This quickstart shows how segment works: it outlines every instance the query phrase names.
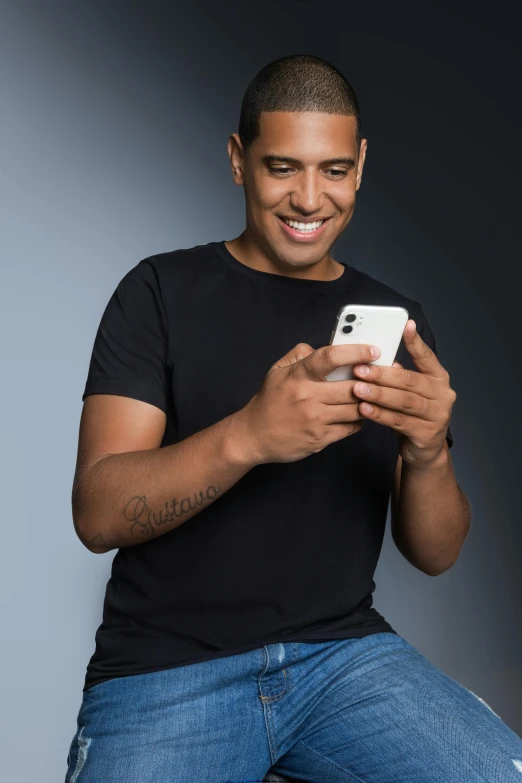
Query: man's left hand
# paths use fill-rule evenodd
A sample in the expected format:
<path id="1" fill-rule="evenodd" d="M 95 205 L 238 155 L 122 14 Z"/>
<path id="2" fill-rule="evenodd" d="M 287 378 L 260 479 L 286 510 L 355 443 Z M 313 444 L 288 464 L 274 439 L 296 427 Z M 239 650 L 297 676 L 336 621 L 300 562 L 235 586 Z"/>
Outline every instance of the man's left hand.
<path id="1" fill-rule="evenodd" d="M 443 368 L 434 352 L 422 339 L 416 329 L 415 321 L 409 319 L 403 333 L 404 343 L 418 371 L 406 370 L 397 361 L 390 367 L 368 364 L 354 365 L 353 372 L 359 382 L 354 384 L 353 393 L 364 402 L 359 403 L 360 413 L 366 418 L 394 429 L 399 437 L 399 453 L 404 461 L 418 467 L 426 467 L 433 463 L 446 447 L 446 434 L 452 411 L 457 395 L 450 385 L 448 372 Z M 360 382 L 369 386 L 369 392 L 365 394 L 360 390 Z M 367 404 L 371 404 L 372 410 L 367 409 Z M 369 368 L 365 375 L 364 368 Z"/>

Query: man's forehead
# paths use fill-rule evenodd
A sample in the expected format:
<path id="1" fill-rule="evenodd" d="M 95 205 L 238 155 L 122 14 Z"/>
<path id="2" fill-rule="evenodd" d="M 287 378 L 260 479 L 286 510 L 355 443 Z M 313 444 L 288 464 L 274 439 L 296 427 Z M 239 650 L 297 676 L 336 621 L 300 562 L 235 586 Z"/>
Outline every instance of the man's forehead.
<path id="1" fill-rule="evenodd" d="M 307 150 L 307 155 L 313 150 L 320 159 L 341 158 L 353 158 L 356 154 L 356 120 L 354 116 L 329 114 L 322 112 L 262 112 L 260 116 L 260 132 L 254 143 L 259 153 L 263 155 L 271 155 L 297 157 L 298 149 Z"/>

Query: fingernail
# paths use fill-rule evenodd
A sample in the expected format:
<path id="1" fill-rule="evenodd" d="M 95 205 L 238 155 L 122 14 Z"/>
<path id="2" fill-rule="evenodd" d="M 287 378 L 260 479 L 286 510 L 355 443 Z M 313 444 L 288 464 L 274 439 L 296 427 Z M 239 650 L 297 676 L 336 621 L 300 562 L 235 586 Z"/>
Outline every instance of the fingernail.
<path id="1" fill-rule="evenodd" d="M 371 355 L 376 358 L 380 356 L 382 354 L 381 353 L 380 349 L 376 346 L 371 346 L 370 351 Z"/>
<path id="2" fill-rule="evenodd" d="M 364 394 L 368 394 L 370 390 L 369 386 L 365 384 L 361 383 L 356 383 L 358 384 L 355 384 L 354 388 L 357 393 Z"/>

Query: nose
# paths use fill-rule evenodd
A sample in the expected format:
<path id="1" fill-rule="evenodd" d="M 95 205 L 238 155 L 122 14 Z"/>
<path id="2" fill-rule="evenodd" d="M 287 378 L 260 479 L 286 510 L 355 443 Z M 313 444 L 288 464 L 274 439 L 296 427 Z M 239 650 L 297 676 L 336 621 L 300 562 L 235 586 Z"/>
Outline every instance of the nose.
<path id="1" fill-rule="evenodd" d="M 291 194 L 290 201 L 292 208 L 304 213 L 313 213 L 320 210 L 322 193 L 321 190 L 321 185 L 318 173 L 311 168 L 309 171 L 304 171 L 294 180 L 295 186 Z"/>

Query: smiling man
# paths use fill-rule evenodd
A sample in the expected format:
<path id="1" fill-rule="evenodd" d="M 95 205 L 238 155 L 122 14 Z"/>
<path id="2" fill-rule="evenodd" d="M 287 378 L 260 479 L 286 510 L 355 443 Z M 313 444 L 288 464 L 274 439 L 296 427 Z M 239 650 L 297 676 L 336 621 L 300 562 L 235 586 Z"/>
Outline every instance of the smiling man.
<path id="1" fill-rule="evenodd" d="M 382 544 L 389 503 L 393 540 L 406 559 L 426 575 L 437 576 L 455 564 L 471 523 L 469 504 L 453 472 L 449 423 L 456 396 L 420 304 L 365 273 L 358 264 L 334 259 L 330 250 L 352 218 L 367 151 L 355 93 L 339 70 L 317 57 L 296 54 L 270 63 L 253 79 L 243 98 L 239 127 L 227 143 L 234 181 L 245 190 L 246 227 L 239 237 L 146 257 L 125 275 L 110 298 L 95 339 L 85 390 L 73 495 L 73 519 L 79 538 L 92 553 L 116 550 L 94 652 L 88 664 L 77 729 L 69 753 L 66 783 L 231 782 L 282 779 L 335 783 L 343 781 L 426 783 L 520 781 L 522 742 L 484 701 L 439 670 L 393 629 L 373 605 L 374 575 Z M 338 309 L 348 303 L 402 306 L 410 314 L 393 367 L 377 367 L 378 345 L 328 346 Z M 325 382 L 329 372 L 353 364 L 356 380 Z"/>
<path id="2" fill-rule="evenodd" d="M 316 280 L 329 280 L 339 277 L 344 271 L 344 265 L 332 260 L 329 250 L 353 216 L 356 191 L 360 185 L 366 150 L 367 141 L 359 138 L 356 116 L 329 114 L 306 109 L 299 111 L 260 111 L 259 116 L 259 133 L 253 141 L 249 141 L 247 117 L 239 134 L 232 134 L 228 145 L 235 182 L 245 187 L 247 226 L 241 236 L 225 244 L 231 252 L 249 266 L 263 271 Z M 333 149 L 344 153 L 327 159 Z"/>

